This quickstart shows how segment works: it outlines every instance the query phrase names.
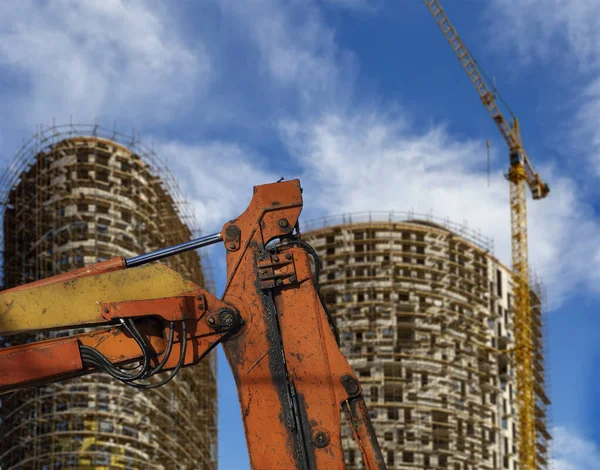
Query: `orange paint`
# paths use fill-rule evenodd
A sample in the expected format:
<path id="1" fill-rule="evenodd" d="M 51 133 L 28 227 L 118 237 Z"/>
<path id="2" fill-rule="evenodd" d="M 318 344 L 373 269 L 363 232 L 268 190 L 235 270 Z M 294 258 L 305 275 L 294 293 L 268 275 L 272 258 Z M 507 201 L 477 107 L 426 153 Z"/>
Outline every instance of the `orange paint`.
<path id="1" fill-rule="evenodd" d="M 154 299 L 150 291 L 146 300 L 101 303 L 104 321 L 115 323 L 120 318 L 135 319 L 138 329 L 157 355 L 153 363 L 159 362 L 166 348 L 170 322 L 175 324 L 174 343 L 165 370 L 174 368 L 184 341 L 188 342 L 184 365 L 189 366 L 198 362 L 221 341 L 235 377 L 252 469 L 304 469 L 345 470 L 341 440 L 341 410 L 345 411 L 368 470 L 385 469 L 385 464 L 370 421 L 357 378 L 339 349 L 314 285 L 308 254 L 303 248 L 290 244 L 277 251 L 266 251 L 267 244 L 274 240 L 291 240 L 302 208 L 302 198 L 299 180 L 255 187 L 253 199 L 244 213 L 224 226 L 222 234 L 227 253 L 227 276 L 226 289 L 222 301 L 200 288 L 175 297 Z M 120 328 L 116 327 L 72 337 L 35 343 L 0 350 L 0 393 L 24 385 L 64 379 L 84 373 L 78 345 L 94 347 L 115 364 L 138 360 L 142 357 L 139 345 Z M 124 269 L 123 258 L 115 259 L 22 287 L 31 287 Z M 182 336 L 182 321 L 186 322 L 187 336 Z"/>
<path id="2" fill-rule="evenodd" d="M 357 392 L 350 397 L 341 380 L 346 376 L 358 381 L 338 347 L 315 289 L 307 253 L 302 249 L 291 245 L 275 255 L 263 252 L 265 245 L 273 239 L 289 237 L 303 207 L 299 180 L 256 187 L 254 197 L 243 215 L 223 226 L 224 237 L 229 226 L 235 225 L 240 231 L 239 248 L 227 252 L 227 285 L 223 301 L 238 308 L 247 322 L 244 328 L 223 344 L 230 365 L 236 380 L 252 469 L 299 469 L 303 467 L 332 470 L 345 468 L 341 443 L 341 406 L 349 400 L 364 404 L 357 384 Z M 358 441 L 368 469 L 385 469 L 385 464 L 368 417 L 360 415 Z"/>

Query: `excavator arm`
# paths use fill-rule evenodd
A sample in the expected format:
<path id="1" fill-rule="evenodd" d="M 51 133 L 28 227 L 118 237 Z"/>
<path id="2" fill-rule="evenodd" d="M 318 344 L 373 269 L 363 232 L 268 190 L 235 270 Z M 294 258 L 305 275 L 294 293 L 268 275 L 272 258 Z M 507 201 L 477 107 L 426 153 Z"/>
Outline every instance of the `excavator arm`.
<path id="1" fill-rule="evenodd" d="M 236 381 L 251 465 L 255 469 L 345 469 L 341 437 L 341 411 L 345 414 L 367 469 L 386 468 L 357 379 L 338 347 L 333 319 L 328 315 L 318 295 L 318 258 L 312 248 L 300 239 L 298 220 L 303 205 L 299 180 L 257 186 L 250 204 L 243 214 L 225 224 L 220 233 L 130 259 L 116 258 L 0 293 L 0 336 L 49 330 L 89 328 L 83 334 L 0 349 L 0 393 L 103 371 L 129 385 L 142 389 L 159 387 L 175 376 L 180 369 L 197 363 L 221 342 Z M 165 266 L 154 262 L 168 256 L 218 242 L 224 243 L 227 260 L 227 283 L 221 300 Z M 169 372 L 165 378 L 153 377 L 160 372 Z M 312 274 L 311 256 L 317 272 Z"/>
<path id="2" fill-rule="evenodd" d="M 109 327 L 69 337 L 0 349 L 0 393 L 21 387 L 69 378 L 104 369 L 116 378 L 121 377 L 120 373 L 106 364 L 105 359 L 115 366 L 143 360 L 145 371 L 135 380 L 153 375 L 161 371 L 175 368 L 183 354 L 181 367 L 195 364 L 216 345 L 226 332 L 219 320 L 228 309 L 224 303 L 165 266 L 156 264 L 127 270 L 125 259 L 115 258 L 82 269 L 9 290 L 0 293 L 0 335 L 37 332 L 43 330 L 75 328 L 105 325 Z M 232 318 L 239 319 L 239 313 L 231 311 Z M 130 377 L 123 376 L 124 382 L 131 382 Z"/>

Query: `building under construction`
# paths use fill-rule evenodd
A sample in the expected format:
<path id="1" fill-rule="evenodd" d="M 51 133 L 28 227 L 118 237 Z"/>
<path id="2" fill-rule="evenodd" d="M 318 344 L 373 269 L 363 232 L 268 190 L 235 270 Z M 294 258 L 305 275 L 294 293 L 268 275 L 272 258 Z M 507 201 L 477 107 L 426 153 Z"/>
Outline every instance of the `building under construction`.
<path id="1" fill-rule="evenodd" d="M 168 169 L 153 151 L 142 145 L 134 136 L 128 137 L 94 126 L 69 126 L 38 129 L 35 136 L 23 146 L 0 182 L 2 194 L 4 289 L 118 256 L 128 257 L 189 240 L 192 236 L 193 220 Z M 114 468 L 133 469 L 217 469 L 217 429 L 216 362 L 212 356 L 193 368 L 184 370 L 169 384 L 156 390 L 141 391 L 128 387 L 103 373 L 3 396 L 0 411 L 0 465 L 2 469 Z M 169 258 L 164 262 L 198 285 L 207 288 L 198 253 L 189 252 Z M 5 344 L 28 340 L 18 337 L 5 339 Z"/>
<path id="2" fill-rule="evenodd" d="M 511 351 L 514 346 L 514 327 L 512 311 L 512 274 L 491 255 L 492 244 L 483 237 L 446 221 L 439 223 L 429 216 L 416 218 L 413 214 L 371 214 L 338 217 L 305 224 L 303 238 L 317 249 L 323 265 L 320 280 L 324 301 L 335 317 L 341 335 L 342 349 L 360 380 L 384 456 L 389 469 L 447 468 L 453 470 L 517 469 L 518 465 L 518 431 L 515 371 Z M 540 468 L 547 468 L 549 434 L 546 428 L 547 399 L 545 391 L 540 297 L 532 293 L 536 349 L 536 376 L 537 446 Z M 363 461 L 348 432 L 344 440 L 349 468 L 359 468 Z"/>

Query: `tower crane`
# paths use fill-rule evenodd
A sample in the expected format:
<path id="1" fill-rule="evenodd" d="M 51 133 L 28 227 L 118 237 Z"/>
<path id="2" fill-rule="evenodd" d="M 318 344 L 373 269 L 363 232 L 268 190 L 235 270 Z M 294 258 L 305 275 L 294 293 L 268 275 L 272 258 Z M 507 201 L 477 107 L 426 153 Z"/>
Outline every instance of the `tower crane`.
<path id="1" fill-rule="evenodd" d="M 524 470 L 533 470 L 538 468 L 536 446 L 537 439 L 535 421 L 535 380 L 533 363 L 534 353 L 530 297 L 526 203 L 527 185 L 530 189 L 534 200 L 546 198 L 550 189 L 534 169 L 522 145 L 518 119 L 513 115 L 512 126 L 507 122 L 496 100 L 496 96 L 490 89 L 495 90 L 495 86 L 489 87 L 474 58 L 469 52 L 440 4 L 439 0 L 423 0 L 453 50 L 479 95 L 481 101 L 493 119 L 508 146 L 510 167 L 507 177 L 510 183 L 511 236 L 514 289 L 515 355 L 519 432 L 519 469 Z"/>

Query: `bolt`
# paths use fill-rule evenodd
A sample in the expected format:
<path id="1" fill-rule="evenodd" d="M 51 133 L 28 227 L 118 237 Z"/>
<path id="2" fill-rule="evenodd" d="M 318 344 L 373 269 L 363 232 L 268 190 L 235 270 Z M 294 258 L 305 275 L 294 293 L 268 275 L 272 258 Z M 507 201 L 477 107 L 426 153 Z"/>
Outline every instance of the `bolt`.
<path id="1" fill-rule="evenodd" d="M 344 375 L 341 379 L 341 380 L 346 391 L 350 396 L 354 396 L 355 395 L 359 392 L 360 388 L 358 382 L 352 377 L 348 375 Z"/>
<path id="2" fill-rule="evenodd" d="M 287 260 L 291 260 L 292 258 L 292 256 L 289 252 L 287 255 L 286 253 L 286 258 Z"/>
<path id="3" fill-rule="evenodd" d="M 214 326 L 216 322 L 215 318 L 213 317 L 209 317 L 207 321 L 209 325 Z"/>
<path id="4" fill-rule="evenodd" d="M 230 225 L 226 230 L 226 237 L 229 238 L 234 238 L 238 236 L 239 234 L 239 229 L 238 227 L 234 225 Z"/>
<path id="5" fill-rule="evenodd" d="M 198 301 L 202 301 L 203 299 L 203 297 L 202 296 L 198 296 L 197 299 Z"/>
<path id="6" fill-rule="evenodd" d="M 110 311 L 108 308 L 105 308 L 104 311 L 104 313 L 108 314 Z"/>
<path id="7" fill-rule="evenodd" d="M 287 219 L 283 218 L 278 221 L 279 226 L 283 228 L 287 228 L 289 225 L 289 223 Z"/>
<path id="8" fill-rule="evenodd" d="M 275 254 L 272 258 L 273 261 L 275 262 L 279 262 L 279 257 L 276 255 Z"/>
<path id="9" fill-rule="evenodd" d="M 277 279 L 276 282 L 276 283 L 279 287 L 281 285 L 283 281 L 281 279 Z"/>
<path id="10" fill-rule="evenodd" d="M 296 281 L 296 277 L 292 275 L 293 276 L 290 276 L 289 280 L 291 281 L 289 282 L 294 282 Z"/>
<path id="11" fill-rule="evenodd" d="M 229 248 L 232 250 L 236 248 L 236 244 L 234 243 L 230 243 Z"/>
<path id="12" fill-rule="evenodd" d="M 322 448 L 326 447 L 329 444 L 330 440 L 329 435 L 327 432 L 323 431 L 317 431 L 319 432 L 315 433 L 312 440 L 315 447 Z"/>
<path id="13" fill-rule="evenodd" d="M 234 324 L 235 318 L 233 311 L 232 311 L 228 309 L 225 309 L 219 312 L 219 320 L 222 325 L 226 327 L 230 327 Z"/>

